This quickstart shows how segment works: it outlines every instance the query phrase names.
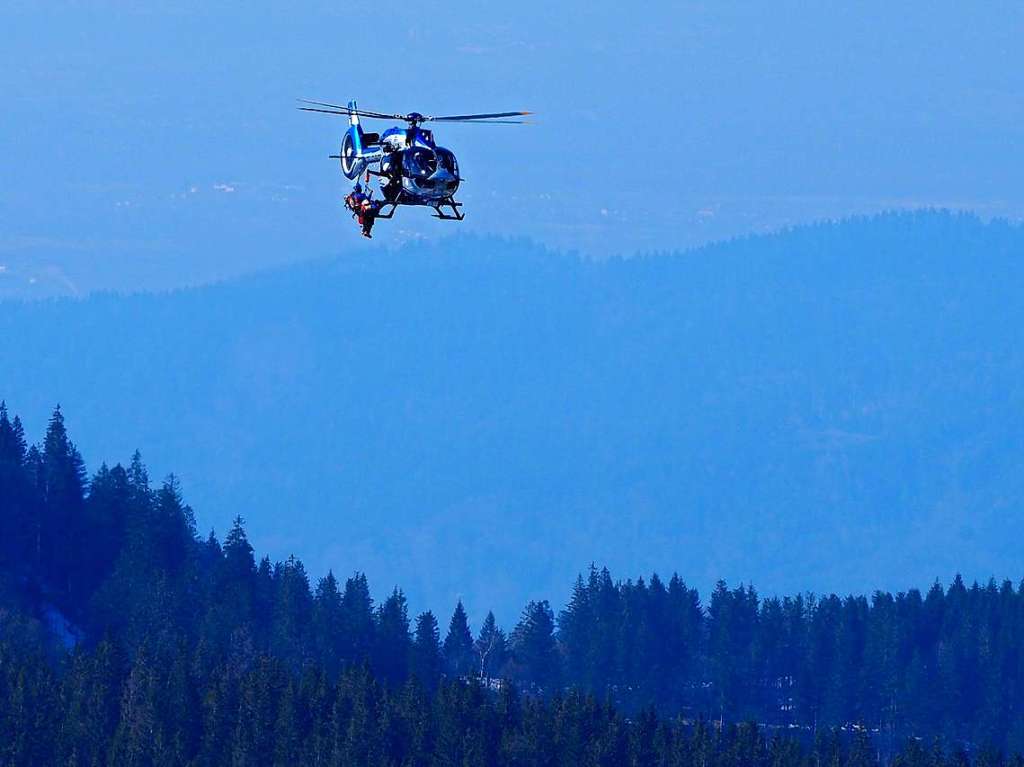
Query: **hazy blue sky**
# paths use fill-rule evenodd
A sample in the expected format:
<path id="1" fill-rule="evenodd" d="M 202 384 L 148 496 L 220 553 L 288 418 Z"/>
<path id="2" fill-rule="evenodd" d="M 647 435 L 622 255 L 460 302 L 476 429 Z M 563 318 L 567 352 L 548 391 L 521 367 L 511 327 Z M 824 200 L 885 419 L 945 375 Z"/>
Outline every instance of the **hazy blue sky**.
<path id="1" fill-rule="evenodd" d="M 388 4 L 311 3 L 6 1 L 0 14 L 0 89 L 5 99 L 0 131 L 0 296 L 30 290 L 165 286 L 204 280 L 252 267 L 451 233 L 455 226 L 406 209 L 371 244 L 360 241 L 339 206 L 344 180 L 326 156 L 336 149 L 343 121 L 295 111 L 296 96 L 340 101 L 354 95 L 368 108 L 433 112 L 528 108 L 538 111 L 540 124 L 529 127 L 452 126 L 438 136 L 461 157 L 468 231 L 524 235 L 553 246 L 602 255 L 669 248 L 818 218 L 892 207 L 945 204 L 1018 219 L 1024 214 L 1021 126 L 1024 121 L 1024 5 L 1017 3 L 552 3 L 548 2 Z"/>

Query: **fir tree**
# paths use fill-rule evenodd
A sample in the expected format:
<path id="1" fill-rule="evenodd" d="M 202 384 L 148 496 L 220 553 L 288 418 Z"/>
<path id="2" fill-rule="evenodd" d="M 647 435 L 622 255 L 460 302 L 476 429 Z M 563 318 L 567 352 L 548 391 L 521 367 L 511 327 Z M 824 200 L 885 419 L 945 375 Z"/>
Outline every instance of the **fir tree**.
<path id="1" fill-rule="evenodd" d="M 444 641 L 443 652 L 446 671 L 456 677 L 463 677 L 474 671 L 473 640 L 468 623 L 468 619 L 461 600 L 459 600 L 451 617 L 447 634 Z"/>
<path id="2" fill-rule="evenodd" d="M 438 623 L 432 612 L 427 611 L 417 616 L 415 631 L 411 651 L 410 671 L 426 689 L 433 690 L 442 672 L 443 664 Z"/>
<path id="3" fill-rule="evenodd" d="M 217 592 L 219 606 L 227 626 L 239 626 L 249 624 L 253 617 L 255 602 L 256 569 L 252 546 L 249 542 L 244 527 L 244 520 L 238 515 L 223 543 L 223 558 L 219 566 Z"/>
<path id="4" fill-rule="evenodd" d="M 597 626 L 591 601 L 591 590 L 580 575 L 576 579 L 568 605 L 560 612 L 558 620 L 558 638 L 565 651 L 567 661 L 566 672 L 569 677 L 587 689 L 596 689 L 597 675 L 595 652 L 591 645 L 596 636 Z"/>
<path id="5" fill-rule="evenodd" d="M 0 400 L 0 498 L 3 508 L 0 518 L 0 566 L 7 570 L 13 570 L 17 564 L 21 568 L 28 564 L 32 540 L 32 510 L 30 498 L 30 485 L 25 466 L 27 447 L 21 423 L 17 416 L 11 422 L 5 403 Z"/>
<path id="6" fill-rule="evenodd" d="M 519 677 L 525 682 L 541 689 L 557 689 L 560 683 L 559 659 L 554 636 L 554 616 L 548 602 L 544 601 L 531 601 L 524 610 L 522 616 L 511 637 L 511 648 Z"/>
<path id="7" fill-rule="evenodd" d="M 292 555 L 284 564 L 275 580 L 277 589 L 273 613 L 271 648 L 274 655 L 290 664 L 296 670 L 309 655 L 308 631 L 311 621 L 313 602 L 309 587 L 309 579 L 301 562 Z"/>
<path id="8" fill-rule="evenodd" d="M 341 657 L 350 664 L 358 665 L 369 661 L 373 656 L 373 647 L 375 643 L 375 622 L 373 606 L 368 583 L 364 574 L 358 572 L 346 580 L 342 601 L 343 623 L 344 627 L 341 645 Z"/>
<path id="9" fill-rule="evenodd" d="M 319 663 L 333 678 L 339 673 L 343 660 L 342 639 L 345 630 L 344 613 L 341 594 L 332 571 L 328 571 L 327 575 L 318 582 L 314 599 L 312 619 L 312 631 L 316 657 Z"/>
<path id="10" fill-rule="evenodd" d="M 407 677 L 409 653 L 411 642 L 406 600 L 403 594 L 397 587 L 378 609 L 375 631 L 375 649 L 374 667 L 378 676 L 383 682 L 392 687 L 399 687 Z"/>
<path id="11" fill-rule="evenodd" d="M 109 470 L 104 463 L 90 482 L 90 490 L 85 509 L 87 524 L 83 547 L 87 557 L 82 558 L 86 565 L 79 576 L 87 580 L 87 590 L 91 593 L 108 577 L 120 555 L 125 543 L 125 529 L 130 507 L 130 493 L 127 473 L 119 463 Z"/>
<path id="12" fill-rule="evenodd" d="M 72 600 L 76 595 L 72 575 L 78 570 L 81 551 L 78 545 L 82 531 L 82 509 L 84 504 L 85 472 L 82 458 L 68 436 L 59 404 L 52 414 L 46 433 L 42 455 L 42 505 L 40 511 L 40 534 L 43 574 L 54 594 L 63 600 Z"/>
<path id="13" fill-rule="evenodd" d="M 181 573 L 196 537 L 196 530 L 194 514 L 191 508 L 183 502 L 180 486 L 173 473 L 165 481 L 155 495 L 153 513 L 149 534 L 153 539 L 155 552 L 158 558 L 155 564 L 172 576 Z"/>

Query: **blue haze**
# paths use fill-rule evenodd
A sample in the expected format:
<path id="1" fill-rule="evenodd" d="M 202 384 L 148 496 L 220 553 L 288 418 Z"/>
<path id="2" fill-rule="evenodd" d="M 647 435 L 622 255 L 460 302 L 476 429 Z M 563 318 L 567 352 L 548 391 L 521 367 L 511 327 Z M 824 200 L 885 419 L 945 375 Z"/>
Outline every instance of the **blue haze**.
<path id="1" fill-rule="evenodd" d="M 945 205 L 1018 220 L 1023 215 L 1021 129 L 1024 124 L 1024 8 L 1018 3 L 722 3 L 654 2 L 631 6 L 606 2 L 434 3 L 397 10 L 315 1 L 298 6 L 271 3 L 8 0 L 0 11 L 0 91 L 5 99 L 0 141 L 0 297 L 189 285 L 266 266 L 349 252 L 371 252 L 454 231 L 420 212 L 403 211 L 372 246 L 357 240 L 340 208 L 342 179 L 328 159 L 340 136 L 339 119 L 295 112 L 295 97 L 343 100 L 353 95 L 369 108 L 434 112 L 518 108 L 536 109 L 540 124 L 527 128 L 449 127 L 440 137 L 458 151 L 466 178 L 464 233 L 527 236 L 545 245 L 599 256 L 671 249 L 801 222 L 884 209 Z"/>
<path id="2" fill-rule="evenodd" d="M 765 590 L 901 588 L 951 574 L 1018 576 L 1022 488 L 1021 229 L 988 219 L 1024 219 L 1024 63 L 1021 4 L 889 3 L 447 3 L 376 13 L 341 3 L 7 1 L 0 10 L 0 391 L 38 437 L 58 400 L 91 466 L 142 450 L 157 475 L 177 471 L 203 525 L 223 531 L 234 513 L 248 517 L 257 547 L 279 557 L 299 553 L 314 571 L 366 569 L 378 594 L 399 582 L 419 605 L 444 610 L 462 593 L 475 614 L 492 605 L 507 621 L 528 597 L 558 598 L 592 559 L 626 575 L 675 569 L 704 589 L 716 578 L 752 579 Z M 340 137 L 340 121 L 295 111 L 296 96 L 342 101 L 353 95 L 369 108 L 435 112 L 530 107 L 540 123 L 524 128 L 451 127 L 439 136 L 460 154 L 468 219 L 457 228 L 405 210 L 366 244 L 340 209 L 343 181 L 328 157 Z M 859 213 L 932 206 L 974 211 L 981 220 L 932 214 L 816 227 L 669 256 L 618 260 Z M 162 290 L 218 281 L 221 285 L 165 294 L 119 297 L 94 291 Z M 86 295 L 85 301 L 23 305 L 7 299 Z"/>
<path id="3" fill-rule="evenodd" d="M 164 294 L 0 305 L 0 393 L 38 439 L 57 400 L 91 468 L 141 449 L 155 477 L 177 471 L 202 528 L 224 532 L 235 513 L 247 518 L 256 549 L 280 560 L 296 552 L 314 575 L 365 570 L 378 597 L 400 584 L 416 608 L 446 614 L 461 595 L 476 620 L 491 607 L 507 625 L 529 597 L 563 601 L 576 574 L 596 561 L 622 577 L 677 571 L 705 594 L 718 577 L 755 583 L 763 593 L 925 588 L 936 578 L 1023 577 L 1024 489 L 1024 296 L 1024 228 L 934 212 L 859 220 L 722 244 L 679 255 L 592 261 L 545 251 L 523 241 L 465 238 L 410 247 L 384 258 L 366 254 L 283 268 L 223 285 Z"/>

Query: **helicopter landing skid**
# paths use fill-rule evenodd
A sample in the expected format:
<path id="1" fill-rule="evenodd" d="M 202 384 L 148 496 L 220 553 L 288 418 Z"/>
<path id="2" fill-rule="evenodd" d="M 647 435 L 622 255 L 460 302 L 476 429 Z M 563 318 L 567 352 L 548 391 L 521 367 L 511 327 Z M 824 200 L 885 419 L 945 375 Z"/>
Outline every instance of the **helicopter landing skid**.
<path id="1" fill-rule="evenodd" d="M 414 203 L 404 202 L 401 195 L 396 200 L 383 202 L 376 215 L 377 219 L 392 219 L 399 206 L 412 204 L 417 205 L 427 205 L 435 211 L 433 216 L 440 219 L 462 221 L 466 215 L 460 211 L 462 204 L 449 197 L 434 204 L 424 203 Z"/>
<path id="2" fill-rule="evenodd" d="M 451 197 L 449 197 L 433 206 L 435 212 L 434 217 L 444 220 L 453 220 L 462 221 L 466 216 L 458 209 L 462 206 L 462 202 L 457 202 Z M 444 210 L 445 207 L 450 208 L 451 212 L 447 214 Z"/>

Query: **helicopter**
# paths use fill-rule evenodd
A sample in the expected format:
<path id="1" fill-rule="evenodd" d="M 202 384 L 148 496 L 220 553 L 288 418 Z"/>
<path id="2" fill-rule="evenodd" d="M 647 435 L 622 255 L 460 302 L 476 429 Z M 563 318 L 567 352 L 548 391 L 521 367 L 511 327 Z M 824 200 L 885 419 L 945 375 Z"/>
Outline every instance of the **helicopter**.
<path id="1" fill-rule="evenodd" d="M 382 200 L 376 218 L 391 219 L 400 205 L 432 207 L 434 218 L 463 221 L 462 203 L 455 200 L 454 195 L 462 180 L 456 158 L 452 151 L 436 144 L 432 130 L 421 127 L 424 123 L 523 124 L 527 120 L 515 119 L 532 114 L 525 111 L 517 111 L 443 116 L 427 116 L 416 111 L 406 114 L 388 113 L 359 109 L 353 99 L 344 106 L 299 98 L 301 111 L 347 116 L 350 124 L 342 140 L 339 154 L 329 156 L 339 161 L 342 173 L 350 180 L 355 180 L 365 173 L 368 182 L 371 176 L 379 179 Z M 392 127 L 381 133 L 363 132 L 360 119 L 405 121 L 406 127 Z"/>

